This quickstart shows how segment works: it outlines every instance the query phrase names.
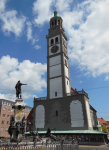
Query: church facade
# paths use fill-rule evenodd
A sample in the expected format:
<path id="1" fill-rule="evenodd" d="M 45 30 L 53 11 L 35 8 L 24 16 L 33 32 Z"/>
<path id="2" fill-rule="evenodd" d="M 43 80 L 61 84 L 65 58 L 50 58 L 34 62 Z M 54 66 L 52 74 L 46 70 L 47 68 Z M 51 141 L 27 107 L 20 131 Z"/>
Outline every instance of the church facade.
<path id="1" fill-rule="evenodd" d="M 55 128 L 56 132 L 55 133 L 59 134 L 63 133 L 63 134 L 76 132 L 81 131 L 92 131 L 93 129 L 93 124 L 91 116 L 91 112 L 90 108 L 88 95 L 84 90 L 80 91 L 78 91 L 72 90 L 70 80 L 70 76 L 68 56 L 67 43 L 67 38 L 64 31 L 62 23 L 63 23 L 62 17 L 58 16 L 56 9 L 54 12 L 54 16 L 50 20 L 50 28 L 48 31 L 48 35 L 46 36 L 47 42 L 47 97 L 38 98 L 34 98 L 34 102 L 33 121 L 33 130 L 36 131 L 38 127 L 41 134 L 42 133 L 46 133 L 47 129 L 50 128 Z M 95 114 L 95 127 L 97 127 L 97 120 L 96 111 Z"/>

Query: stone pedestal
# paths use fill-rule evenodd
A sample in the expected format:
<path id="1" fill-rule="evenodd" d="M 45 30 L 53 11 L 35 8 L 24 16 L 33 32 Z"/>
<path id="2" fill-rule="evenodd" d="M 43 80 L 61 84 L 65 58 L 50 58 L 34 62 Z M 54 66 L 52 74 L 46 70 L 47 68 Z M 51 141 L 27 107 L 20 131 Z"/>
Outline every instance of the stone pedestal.
<path id="1" fill-rule="evenodd" d="M 25 121 L 21 119 L 23 119 L 23 112 L 22 111 L 25 107 L 23 100 L 24 99 L 17 99 L 15 105 L 12 106 L 13 109 L 14 107 L 14 122 L 11 127 L 12 134 L 10 138 L 10 141 L 13 142 L 17 142 L 18 139 L 19 143 L 22 139 L 22 134 L 24 134 L 25 126 L 23 121 Z"/>
<path id="2" fill-rule="evenodd" d="M 15 105 L 13 107 L 15 110 L 14 114 L 15 122 L 16 122 L 20 121 L 18 122 L 22 121 L 22 116 L 23 116 L 22 112 L 23 114 L 22 110 L 25 109 L 25 105 L 24 104 L 23 99 L 17 99 Z"/>

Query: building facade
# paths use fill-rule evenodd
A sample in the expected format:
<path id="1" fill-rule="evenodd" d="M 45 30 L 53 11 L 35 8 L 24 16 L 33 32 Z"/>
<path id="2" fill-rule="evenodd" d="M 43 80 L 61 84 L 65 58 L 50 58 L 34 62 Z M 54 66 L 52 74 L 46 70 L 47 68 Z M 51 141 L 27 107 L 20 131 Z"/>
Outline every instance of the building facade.
<path id="1" fill-rule="evenodd" d="M 87 93 L 82 89 L 82 91 L 77 91 L 72 88 L 71 87 L 69 66 L 67 44 L 67 38 L 64 31 L 62 22 L 63 22 L 62 18 L 61 17 L 57 15 L 57 11 L 55 9 L 54 14 L 54 18 L 53 16 L 50 20 L 50 28 L 48 31 L 48 35 L 46 36 L 47 42 L 47 97 L 38 98 L 34 98 L 33 122 L 33 126 L 32 130 L 37 131 L 37 128 L 39 128 L 39 133 L 44 134 L 45 134 L 48 128 L 54 128 L 56 129 L 55 134 L 72 134 L 73 137 L 75 135 L 80 137 L 80 136 L 84 137 L 85 140 L 85 136 L 88 136 L 88 142 L 92 142 L 97 140 L 103 142 L 103 133 L 98 131 L 93 130 L 93 129 L 97 129 L 98 124 L 96 111 L 89 103 L 89 98 Z M 98 133 L 100 137 L 101 135 L 100 140 L 98 137 Z"/>
<path id="2" fill-rule="evenodd" d="M 90 109 L 91 119 L 92 125 L 94 130 L 98 130 L 98 123 L 97 116 L 97 112 L 90 104 Z"/>
<path id="3" fill-rule="evenodd" d="M 16 103 L 14 102 L 9 100 L 1 99 L 0 100 L 0 137 L 10 137 L 10 135 L 8 133 L 8 129 L 10 124 L 10 120 L 11 116 L 14 116 L 14 109 L 12 109 L 12 106 Z M 32 108 L 28 106 L 25 106 L 25 109 L 23 111 L 23 118 L 25 116 L 26 119 L 27 117 L 30 112 Z M 25 122 L 26 124 L 26 121 Z"/>

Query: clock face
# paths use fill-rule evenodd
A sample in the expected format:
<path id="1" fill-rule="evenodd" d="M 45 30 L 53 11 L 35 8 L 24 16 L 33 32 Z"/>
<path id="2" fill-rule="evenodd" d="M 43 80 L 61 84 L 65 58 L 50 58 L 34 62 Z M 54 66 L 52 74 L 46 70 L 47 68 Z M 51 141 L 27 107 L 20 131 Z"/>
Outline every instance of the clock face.
<path id="1" fill-rule="evenodd" d="M 56 53 L 58 51 L 59 47 L 57 46 L 53 46 L 51 49 L 51 53 Z"/>

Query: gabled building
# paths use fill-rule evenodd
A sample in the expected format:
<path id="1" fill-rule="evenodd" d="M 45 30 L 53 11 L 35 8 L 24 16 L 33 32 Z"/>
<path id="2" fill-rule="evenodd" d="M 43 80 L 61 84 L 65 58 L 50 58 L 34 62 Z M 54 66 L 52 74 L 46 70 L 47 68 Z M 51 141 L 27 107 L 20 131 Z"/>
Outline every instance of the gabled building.
<path id="1" fill-rule="evenodd" d="M 99 123 L 100 121 L 101 126 L 106 126 L 108 130 L 109 133 L 109 125 L 107 121 L 106 121 L 102 118 L 98 118 Z"/>

